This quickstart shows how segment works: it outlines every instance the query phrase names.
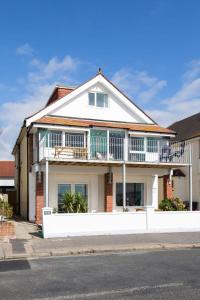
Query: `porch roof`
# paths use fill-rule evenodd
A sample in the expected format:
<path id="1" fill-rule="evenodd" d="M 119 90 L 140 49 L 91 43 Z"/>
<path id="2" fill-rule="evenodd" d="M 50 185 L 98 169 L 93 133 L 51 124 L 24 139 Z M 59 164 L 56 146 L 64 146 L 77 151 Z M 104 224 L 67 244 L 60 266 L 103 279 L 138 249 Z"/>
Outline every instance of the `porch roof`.
<path id="1" fill-rule="evenodd" d="M 139 124 L 133 123 L 117 122 L 94 120 L 79 119 L 51 116 L 45 116 L 35 121 L 34 123 L 39 124 L 59 125 L 63 126 L 67 126 L 88 127 L 104 127 L 108 128 L 125 129 L 133 131 L 144 132 L 158 133 L 165 134 L 170 134 L 168 135 L 174 134 L 175 136 L 175 131 L 171 130 L 172 129 L 165 128 L 155 124 Z"/>

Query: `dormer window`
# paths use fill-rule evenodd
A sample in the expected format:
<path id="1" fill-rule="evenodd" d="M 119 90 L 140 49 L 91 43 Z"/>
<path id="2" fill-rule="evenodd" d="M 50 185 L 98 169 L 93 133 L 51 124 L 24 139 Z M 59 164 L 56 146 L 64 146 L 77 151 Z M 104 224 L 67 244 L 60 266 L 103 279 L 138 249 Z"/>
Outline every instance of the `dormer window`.
<path id="1" fill-rule="evenodd" d="M 104 107 L 108 107 L 108 95 L 104 93 L 90 93 L 88 94 L 89 100 L 89 105 L 91 106 L 102 107 L 102 108 Z"/>

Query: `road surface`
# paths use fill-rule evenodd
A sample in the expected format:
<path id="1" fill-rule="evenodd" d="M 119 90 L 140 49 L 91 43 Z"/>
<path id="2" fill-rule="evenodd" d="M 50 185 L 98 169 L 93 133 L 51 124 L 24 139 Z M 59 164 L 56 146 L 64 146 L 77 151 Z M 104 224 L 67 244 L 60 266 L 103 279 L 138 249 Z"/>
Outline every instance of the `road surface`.
<path id="1" fill-rule="evenodd" d="M 193 249 L 195 250 L 156 251 L 149 252 L 145 251 L 100 255 L 42 258 L 39 259 L 0 261 L 0 299 L 14 299 L 18 300 L 27 299 L 53 299 L 57 300 L 66 299 L 138 299 L 150 299 L 154 300 L 159 299 L 179 299 L 184 300 L 200 299 L 200 249 Z"/>

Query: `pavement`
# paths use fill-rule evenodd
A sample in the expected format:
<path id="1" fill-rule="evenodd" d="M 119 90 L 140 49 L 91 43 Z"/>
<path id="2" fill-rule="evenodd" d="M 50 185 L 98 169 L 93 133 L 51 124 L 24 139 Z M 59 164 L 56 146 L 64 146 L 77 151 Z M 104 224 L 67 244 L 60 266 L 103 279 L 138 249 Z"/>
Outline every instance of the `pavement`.
<path id="1" fill-rule="evenodd" d="M 178 299 L 185 300 L 200 300 L 200 249 L 182 249 L 180 250 L 137 251 L 131 252 L 106 254 L 59 257 L 55 257 L 0 261 L 0 300 L 27 300 L 31 299 L 38 300 L 77 300 L 81 299 L 104 300 L 120 300 L 124 299 L 145 300 L 174 300 Z"/>
<path id="2" fill-rule="evenodd" d="M 0 260 L 25 258 L 32 257 L 38 257 L 61 256 L 86 254 L 112 252 L 127 252 L 137 250 L 152 250 L 175 249 L 183 249 L 200 248 L 200 232 L 158 233 L 135 234 L 119 235 L 111 235 L 89 236 L 46 239 L 43 239 L 41 230 L 34 224 L 20 220 L 11 221 L 15 229 L 15 234 L 11 236 L 6 236 L 0 239 Z"/>

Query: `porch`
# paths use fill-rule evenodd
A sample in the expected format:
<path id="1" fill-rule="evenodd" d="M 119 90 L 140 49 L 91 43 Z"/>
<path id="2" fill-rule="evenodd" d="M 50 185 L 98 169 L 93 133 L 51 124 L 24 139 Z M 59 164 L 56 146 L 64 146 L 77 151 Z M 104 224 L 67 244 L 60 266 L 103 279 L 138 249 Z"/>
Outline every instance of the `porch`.
<path id="1" fill-rule="evenodd" d="M 33 205 L 30 209 L 29 214 L 33 220 L 36 212 L 36 222 L 40 224 L 42 222 L 41 217 L 41 211 L 42 207 L 50 207 L 57 211 L 62 205 L 63 192 L 81 193 L 87 199 L 88 207 L 88 213 L 119 212 L 128 211 L 130 212 L 143 211 L 150 206 L 157 210 L 159 203 L 159 189 L 158 178 L 164 176 L 168 178 L 165 182 L 166 184 L 165 193 L 171 193 L 172 187 L 170 180 L 171 172 L 169 167 L 138 167 L 136 168 L 132 165 L 115 165 L 78 165 L 65 162 L 64 164 L 57 164 L 53 161 L 47 161 L 41 167 L 40 171 L 35 173 L 29 180 L 29 184 L 33 186 L 33 183 L 36 182 L 36 193 L 29 195 L 34 198 L 29 200 Z"/>

